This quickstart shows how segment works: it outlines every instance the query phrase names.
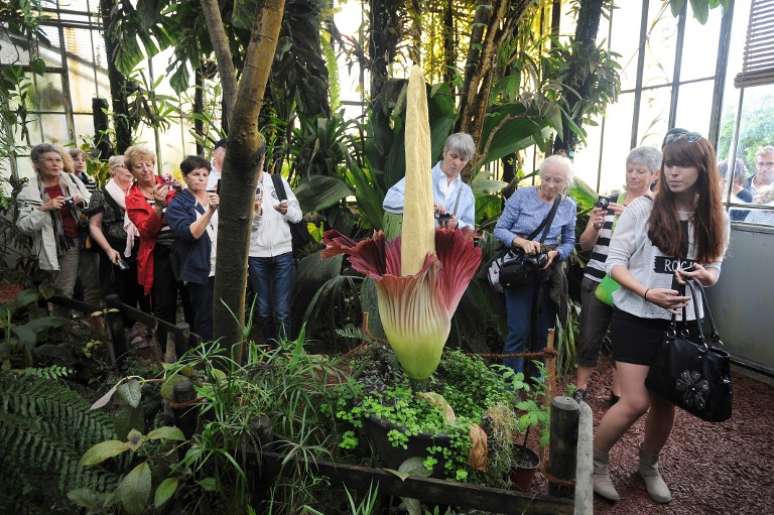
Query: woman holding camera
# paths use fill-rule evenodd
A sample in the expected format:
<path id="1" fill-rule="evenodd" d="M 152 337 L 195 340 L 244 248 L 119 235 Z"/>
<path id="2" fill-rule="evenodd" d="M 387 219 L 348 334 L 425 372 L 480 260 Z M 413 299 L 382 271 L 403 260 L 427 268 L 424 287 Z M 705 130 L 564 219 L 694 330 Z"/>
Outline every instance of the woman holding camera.
<path id="1" fill-rule="evenodd" d="M 658 456 L 671 431 L 674 415 L 674 405 L 648 393 L 645 383 L 650 367 L 656 360 L 672 316 L 676 315 L 686 330 L 695 330 L 696 324 L 692 299 L 684 294 L 684 280 L 691 279 L 710 287 L 718 280 L 721 264 L 728 244 L 729 224 L 721 202 L 720 183 L 714 150 L 710 142 L 698 134 L 673 128 L 665 135 L 658 193 L 654 200 L 644 196 L 632 202 L 621 215 L 609 249 L 607 271 L 622 287 L 613 294 L 616 308 L 611 319 L 611 336 L 621 394 L 621 398 L 602 418 L 594 439 L 594 491 L 609 500 L 620 499 L 608 473 L 608 452 L 639 417 L 648 412 L 644 441 L 640 448 L 639 472 L 652 499 L 660 503 L 670 502 L 671 493 L 659 472 Z M 703 310 L 698 304 L 699 317 Z"/>
<path id="2" fill-rule="evenodd" d="M 191 322 L 190 308 L 181 284 L 177 279 L 177 275 L 173 260 L 172 249 L 175 237 L 166 220 L 165 211 L 177 192 L 156 174 L 156 155 L 141 146 L 132 146 L 127 149 L 124 156 L 126 166 L 133 175 L 134 181 L 126 196 L 126 209 L 129 220 L 136 226 L 140 237 L 137 259 L 138 281 L 143 288 L 144 295 L 149 295 L 153 314 L 172 324 L 176 323 L 177 304 L 178 292 L 180 292 L 187 321 Z M 163 347 L 166 343 L 166 329 L 160 326 L 158 330 L 158 341 Z M 187 349 L 177 348 L 178 356 Z"/>
<path id="3" fill-rule="evenodd" d="M 36 175 L 35 179 L 28 181 L 18 195 L 19 215 L 16 224 L 19 229 L 33 238 L 33 253 L 37 255 L 39 268 L 49 273 L 57 294 L 68 298 L 72 297 L 77 278 L 80 247 L 80 239 L 78 225 L 81 209 L 85 207 L 88 195 L 64 170 L 63 150 L 53 145 L 44 143 L 32 148 L 30 155 Z M 57 310 L 58 315 L 67 316 L 68 310 Z"/>
<path id="4" fill-rule="evenodd" d="M 191 304 L 193 321 L 193 331 L 207 341 L 213 338 L 213 297 L 217 235 L 219 195 L 214 191 L 207 191 L 211 165 L 208 161 L 198 156 L 188 156 L 179 164 L 187 187 L 173 198 L 165 215 L 176 237 L 174 248 L 176 258 L 179 263 L 180 277 L 184 284 Z"/>
<path id="5" fill-rule="evenodd" d="M 505 343 L 504 353 L 520 353 L 528 350 L 537 352 L 545 347 L 548 328 L 553 326 L 557 310 L 556 303 L 549 296 L 548 287 L 552 270 L 561 273 L 557 267 L 559 262 L 566 260 L 573 250 L 575 239 L 576 203 L 571 198 L 563 196 L 572 179 L 572 166 L 570 160 L 562 156 L 554 155 L 545 159 L 540 166 L 540 185 L 535 187 L 519 188 L 509 198 L 493 234 L 507 247 L 521 250 L 535 262 L 534 283 L 525 286 L 505 289 L 505 295 L 508 333 Z M 527 240 L 527 235 L 533 234 L 545 221 L 548 228 L 544 242 L 539 242 L 539 236 Z M 523 371 L 524 358 L 507 358 L 504 363 L 517 371 Z M 547 219 L 556 200 L 558 204 L 549 226 Z"/>
<path id="6" fill-rule="evenodd" d="M 606 273 L 605 263 L 607 258 L 610 241 L 618 219 L 626 206 L 643 195 L 650 195 L 650 187 L 654 181 L 661 165 L 661 153 L 656 147 L 642 146 L 632 150 L 626 158 L 626 190 L 624 194 L 609 198 L 602 197 L 592 210 L 586 227 L 578 240 L 583 251 L 593 251 L 584 271 L 584 276 L 581 283 L 581 330 L 577 353 L 576 398 L 584 398 L 588 383 L 596 365 L 602 342 L 607 332 L 613 307 L 597 299 L 595 292 Z M 611 404 L 618 400 L 620 392 L 614 379 L 610 400 Z"/>
<path id="7" fill-rule="evenodd" d="M 132 184 L 133 176 L 126 166 L 124 156 L 118 155 L 110 157 L 108 164 L 111 178 L 103 188 L 97 189 L 93 192 L 89 206 L 90 216 L 89 225 L 90 235 L 100 249 L 100 282 L 102 286 L 103 294 L 116 293 L 123 303 L 133 307 L 138 306 L 145 311 L 149 311 L 149 305 L 137 280 L 137 257 L 139 245 L 139 233 L 136 227 L 126 216 L 126 196 Z"/>

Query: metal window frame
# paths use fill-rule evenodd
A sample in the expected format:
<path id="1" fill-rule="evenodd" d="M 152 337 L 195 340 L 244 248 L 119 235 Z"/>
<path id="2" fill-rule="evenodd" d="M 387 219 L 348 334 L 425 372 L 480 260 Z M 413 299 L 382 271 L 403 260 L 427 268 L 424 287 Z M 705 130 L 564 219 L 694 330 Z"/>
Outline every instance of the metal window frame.
<path id="1" fill-rule="evenodd" d="M 664 88 L 671 88 L 668 128 L 673 128 L 676 120 L 680 88 L 684 85 L 713 81 L 714 83 L 709 127 L 707 132 L 709 141 L 716 147 L 718 138 L 722 112 L 724 91 L 726 79 L 735 1 L 729 0 L 728 8 L 723 10 L 714 75 L 685 80 L 680 80 L 686 28 L 688 17 L 686 2 L 678 16 L 677 23 L 677 39 L 675 47 L 675 62 L 673 68 L 673 77 L 670 83 L 643 86 L 644 78 L 645 52 L 648 30 L 648 17 L 650 0 L 642 0 L 635 87 L 620 91 L 620 95 L 634 93 L 630 144 L 630 148 L 637 147 L 638 141 L 642 93 L 645 91 Z M 598 145 L 599 155 L 597 162 L 597 179 L 596 190 L 599 191 L 601 184 L 607 114 L 601 119 L 601 128 Z M 613 16 L 608 19 L 608 49 L 611 48 Z"/>

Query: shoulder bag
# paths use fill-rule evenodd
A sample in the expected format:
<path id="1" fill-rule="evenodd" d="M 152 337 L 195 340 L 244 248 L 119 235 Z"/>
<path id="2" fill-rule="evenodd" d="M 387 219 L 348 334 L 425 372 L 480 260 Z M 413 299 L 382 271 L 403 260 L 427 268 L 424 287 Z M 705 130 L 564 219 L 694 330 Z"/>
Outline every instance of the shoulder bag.
<path id="1" fill-rule="evenodd" d="M 729 419 L 732 413 L 732 385 L 730 371 L 729 354 L 714 345 L 722 345 L 702 286 L 696 281 L 687 281 L 691 293 L 698 329 L 698 336 L 689 335 L 686 331 L 678 332 L 674 313 L 670 326 L 665 335 L 661 350 L 655 363 L 651 366 L 646 381 L 647 388 L 655 394 L 705 421 L 720 422 Z M 698 302 L 703 302 L 704 310 L 711 330 L 709 345 L 706 340 L 698 312 Z"/>
<path id="2" fill-rule="evenodd" d="M 510 247 L 500 256 L 492 261 L 489 267 L 487 276 L 491 286 L 500 292 L 505 288 L 513 288 L 535 284 L 540 278 L 541 267 L 533 264 L 532 256 L 528 256 L 519 248 Z M 533 240 L 542 229 L 542 234 L 539 242 L 543 244 L 562 199 L 560 194 L 555 200 L 547 216 L 541 223 L 526 239 Z"/>
<path id="3" fill-rule="evenodd" d="M 293 254 L 297 256 L 297 255 L 312 239 L 307 227 L 306 223 L 303 219 L 299 222 L 288 222 L 292 239 Z M 278 174 L 272 173 L 271 175 L 272 181 L 279 201 L 287 200 L 287 195 L 281 178 Z"/>

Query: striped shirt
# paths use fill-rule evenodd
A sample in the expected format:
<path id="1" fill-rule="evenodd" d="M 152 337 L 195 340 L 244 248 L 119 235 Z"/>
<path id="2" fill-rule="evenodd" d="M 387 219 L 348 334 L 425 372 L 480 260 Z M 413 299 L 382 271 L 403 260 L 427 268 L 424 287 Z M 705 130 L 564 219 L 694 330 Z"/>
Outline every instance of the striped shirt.
<path id="1" fill-rule="evenodd" d="M 615 223 L 615 215 L 609 210 L 604 219 L 603 226 L 599 231 L 597 240 L 592 250 L 590 258 L 584 271 L 584 276 L 595 282 L 600 282 L 606 274 L 606 262 Z"/>

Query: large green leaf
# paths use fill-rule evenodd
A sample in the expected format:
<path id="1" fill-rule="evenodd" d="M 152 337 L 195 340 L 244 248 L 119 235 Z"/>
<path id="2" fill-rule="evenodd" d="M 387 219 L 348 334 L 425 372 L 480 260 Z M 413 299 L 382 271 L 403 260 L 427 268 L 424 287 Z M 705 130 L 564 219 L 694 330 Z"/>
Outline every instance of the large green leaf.
<path id="1" fill-rule="evenodd" d="M 543 131 L 546 126 L 546 121 L 538 114 L 527 109 L 522 103 L 497 105 L 489 111 L 486 117 L 479 146 L 485 151 L 482 164 L 499 159 L 534 144 L 543 145 L 545 140 Z"/>
<path id="2" fill-rule="evenodd" d="M 94 445 L 85 452 L 80 461 L 80 465 L 86 467 L 96 465 L 108 459 L 116 456 L 124 452 L 129 449 L 129 445 L 125 442 L 118 440 L 107 440 Z"/>
<path id="3" fill-rule="evenodd" d="M 185 437 L 180 429 L 176 427 L 172 426 L 164 426 L 155 429 L 148 433 L 147 438 L 149 440 L 164 440 L 185 441 Z"/>
<path id="4" fill-rule="evenodd" d="M 179 479 L 172 477 L 165 479 L 157 488 L 154 497 L 154 506 L 158 508 L 168 501 L 174 494 L 178 487 Z"/>
<path id="5" fill-rule="evenodd" d="M 348 169 L 346 177 L 355 190 L 355 195 L 357 199 L 358 209 L 370 224 L 373 229 L 380 229 L 382 225 L 383 210 L 382 205 L 385 193 L 374 176 L 369 177 L 367 172 L 373 172 L 362 169 L 353 159 L 348 159 Z"/>
<path id="6" fill-rule="evenodd" d="M 130 380 L 122 384 L 118 387 L 117 392 L 126 403 L 133 408 L 138 408 L 142 395 L 140 383 L 135 379 L 130 379 Z"/>
<path id="7" fill-rule="evenodd" d="M 580 178 L 576 177 L 569 189 L 568 193 L 576 202 L 578 210 L 582 212 L 590 210 L 597 200 L 598 196 L 595 190 L 588 185 L 582 180 Z"/>
<path id="8" fill-rule="evenodd" d="M 123 479 L 120 483 L 117 489 L 118 496 L 125 510 L 131 514 L 140 514 L 146 512 L 146 505 L 150 495 L 152 483 L 152 476 L 149 464 L 147 462 L 143 462 L 130 471 Z"/>
<path id="9" fill-rule="evenodd" d="M 330 207 L 336 204 L 342 199 L 353 193 L 350 187 L 342 180 L 336 177 L 320 175 L 312 175 L 302 179 L 295 191 L 296 196 L 304 212 L 320 211 Z"/>

